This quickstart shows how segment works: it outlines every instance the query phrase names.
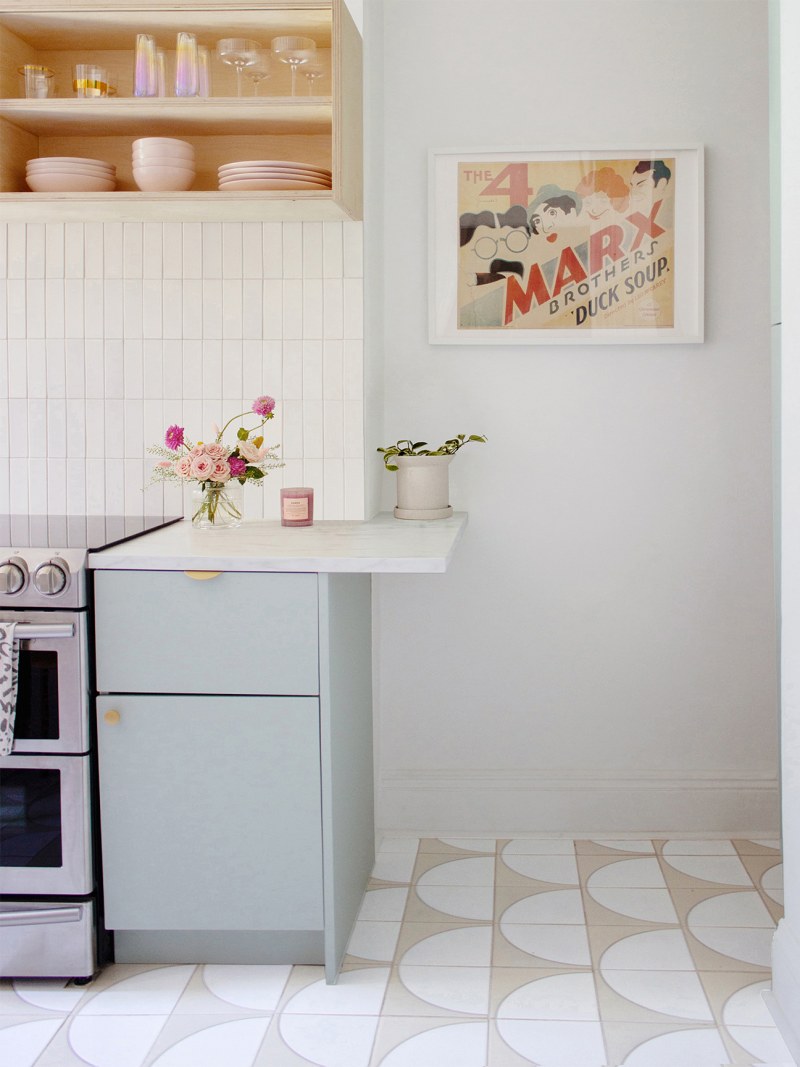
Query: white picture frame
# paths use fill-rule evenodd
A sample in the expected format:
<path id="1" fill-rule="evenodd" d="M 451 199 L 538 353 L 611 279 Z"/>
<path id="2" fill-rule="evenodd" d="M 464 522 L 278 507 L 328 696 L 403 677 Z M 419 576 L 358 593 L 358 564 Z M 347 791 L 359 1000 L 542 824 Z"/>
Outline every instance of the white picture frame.
<path id="1" fill-rule="evenodd" d="M 704 165 L 702 144 L 684 144 L 679 146 L 573 149 L 434 149 L 429 152 L 429 341 L 433 344 L 527 345 L 701 343 L 704 339 L 703 289 L 704 273 Z M 473 226 L 463 224 L 494 213 L 494 228 L 474 229 L 484 234 L 484 246 L 501 248 L 512 201 L 522 201 L 525 192 L 531 201 L 517 205 L 528 213 L 528 245 L 521 260 L 492 259 L 483 273 L 470 274 L 470 241 L 458 247 Z M 548 177 L 569 175 L 569 185 L 579 173 L 585 176 L 574 186 L 585 195 L 571 192 L 576 206 L 561 214 L 553 207 L 546 208 L 565 224 L 555 238 L 562 250 L 543 260 L 550 252 L 539 215 L 537 191 L 561 188 Z M 603 204 L 600 175 L 613 172 L 628 186 L 629 196 L 609 200 L 614 206 L 605 225 L 590 212 L 590 202 Z M 582 268 L 571 251 L 573 268 L 563 262 L 570 244 L 578 251 Z M 661 174 L 670 176 L 656 182 L 653 161 L 661 161 Z M 599 275 L 589 268 L 602 263 Z M 521 228 L 513 236 L 523 241 Z M 568 238 L 568 220 L 574 228 Z"/>

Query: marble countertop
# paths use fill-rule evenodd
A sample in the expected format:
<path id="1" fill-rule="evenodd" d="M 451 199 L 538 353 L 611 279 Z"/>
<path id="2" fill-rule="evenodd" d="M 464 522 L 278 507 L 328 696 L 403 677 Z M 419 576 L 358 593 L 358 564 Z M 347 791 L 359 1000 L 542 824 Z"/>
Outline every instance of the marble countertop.
<path id="1" fill-rule="evenodd" d="M 467 513 L 457 513 L 446 519 L 430 521 L 398 520 L 390 513 L 381 513 L 367 521 L 320 520 L 310 527 L 282 527 L 279 521 L 245 521 L 239 528 L 216 531 L 195 530 L 187 520 L 151 532 L 119 545 L 89 554 L 88 565 L 92 569 L 135 570 L 174 570 L 279 572 L 400 573 L 436 573 L 445 571 L 467 525 Z"/>

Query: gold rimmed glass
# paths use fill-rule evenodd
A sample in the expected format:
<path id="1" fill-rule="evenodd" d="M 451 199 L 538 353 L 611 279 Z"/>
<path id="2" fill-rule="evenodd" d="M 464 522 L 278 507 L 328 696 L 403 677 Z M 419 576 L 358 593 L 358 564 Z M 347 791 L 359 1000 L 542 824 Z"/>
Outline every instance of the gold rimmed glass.
<path id="1" fill-rule="evenodd" d="M 298 67 L 313 60 L 316 55 L 316 44 L 314 40 L 306 37 L 296 36 L 281 36 L 273 39 L 271 43 L 272 52 L 280 61 L 290 65 L 291 73 L 291 90 L 292 96 L 296 95 L 296 76 Z"/>

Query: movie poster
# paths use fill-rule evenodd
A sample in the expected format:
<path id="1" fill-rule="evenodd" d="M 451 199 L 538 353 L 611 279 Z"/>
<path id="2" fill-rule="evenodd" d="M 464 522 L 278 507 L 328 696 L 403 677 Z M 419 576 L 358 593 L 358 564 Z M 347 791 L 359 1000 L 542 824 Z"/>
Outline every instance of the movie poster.
<path id="1" fill-rule="evenodd" d="M 456 322 L 459 330 L 568 330 L 576 333 L 601 330 L 658 329 L 675 327 L 675 234 L 676 157 L 666 156 L 657 158 L 583 159 L 472 162 L 459 160 L 457 167 L 457 203 L 459 238 Z"/>

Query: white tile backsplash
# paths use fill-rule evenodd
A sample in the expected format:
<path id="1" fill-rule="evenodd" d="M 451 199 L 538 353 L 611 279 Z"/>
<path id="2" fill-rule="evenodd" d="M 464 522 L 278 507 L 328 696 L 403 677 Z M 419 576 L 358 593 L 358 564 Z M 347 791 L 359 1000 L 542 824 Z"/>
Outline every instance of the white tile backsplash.
<path id="1" fill-rule="evenodd" d="M 166 425 L 180 423 L 192 439 L 208 437 L 211 425 L 248 410 L 256 397 L 267 393 L 277 400 L 276 418 L 266 425 L 266 442 L 279 445 L 285 467 L 269 476 L 262 487 L 247 486 L 247 514 L 277 518 L 281 484 L 306 484 L 315 487 L 315 515 L 320 518 L 364 518 L 363 451 L 362 228 L 360 223 L 115 223 L 81 222 L 32 224 L 0 223 L 0 510 L 81 512 L 182 510 L 184 497 L 179 486 L 147 486 L 153 461 L 145 449 L 162 441 Z"/>

